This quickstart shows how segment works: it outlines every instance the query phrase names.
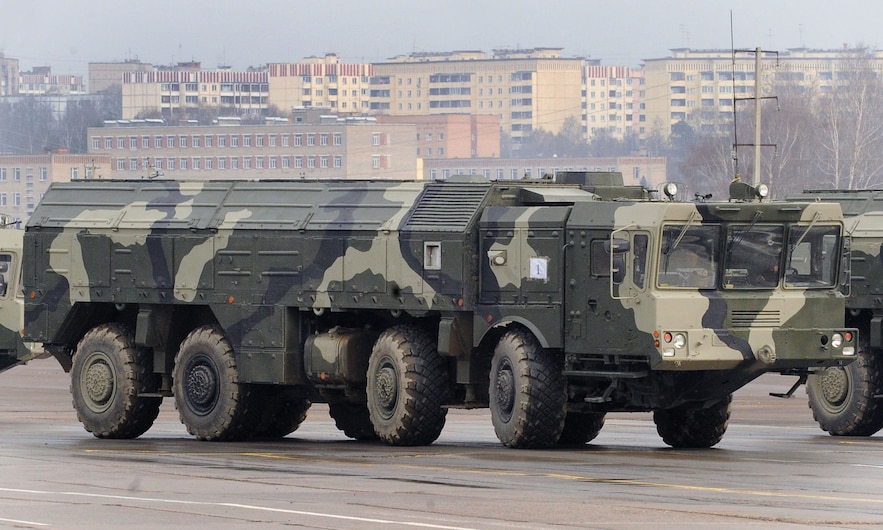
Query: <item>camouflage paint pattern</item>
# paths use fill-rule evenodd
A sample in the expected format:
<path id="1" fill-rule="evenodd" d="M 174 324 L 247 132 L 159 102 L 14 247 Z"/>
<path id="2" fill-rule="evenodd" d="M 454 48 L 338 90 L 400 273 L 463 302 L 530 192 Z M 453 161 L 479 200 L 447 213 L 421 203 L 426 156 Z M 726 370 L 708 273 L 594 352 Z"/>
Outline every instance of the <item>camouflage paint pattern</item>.
<path id="1" fill-rule="evenodd" d="M 839 207 L 819 204 L 699 204 L 636 200 L 606 200 L 577 186 L 541 181 L 469 182 L 452 178 L 444 183 L 351 181 L 219 181 L 194 183 L 169 181 L 87 181 L 53 184 L 28 222 L 24 244 L 25 340 L 46 344 L 57 355 L 69 351 L 88 329 L 109 318 L 131 323 L 140 345 L 156 348 L 155 370 L 168 373 L 176 345 L 187 331 L 209 318 L 223 328 L 242 366 L 242 381 L 303 384 L 304 344 L 309 335 L 339 326 L 386 328 L 401 318 L 421 320 L 438 330 L 438 352 L 454 357 L 456 384 L 488 384 L 481 368 L 502 328 L 519 324 L 535 334 L 542 346 L 562 352 L 574 386 L 591 387 L 597 371 L 632 371 L 640 391 L 621 386 L 607 408 L 649 408 L 720 395 L 766 371 L 808 368 L 849 362 L 848 352 L 822 342 L 843 327 L 843 299 L 836 284 L 823 289 L 786 288 L 781 283 L 769 290 L 675 289 L 656 286 L 661 234 L 665 225 L 752 225 L 759 217 L 765 225 L 842 225 Z M 597 263 L 596 243 L 645 233 L 647 241 L 643 286 L 631 280 L 613 286 L 609 262 Z M 685 390 L 657 391 L 680 383 L 653 373 L 710 372 L 729 372 L 700 383 L 691 375 Z M 668 357 L 663 337 L 666 332 L 686 334 L 686 345 Z M 636 269 L 633 246 L 623 261 L 631 279 Z M 317 353 L 324 364 L 333 364 L 324 345 Z"/>

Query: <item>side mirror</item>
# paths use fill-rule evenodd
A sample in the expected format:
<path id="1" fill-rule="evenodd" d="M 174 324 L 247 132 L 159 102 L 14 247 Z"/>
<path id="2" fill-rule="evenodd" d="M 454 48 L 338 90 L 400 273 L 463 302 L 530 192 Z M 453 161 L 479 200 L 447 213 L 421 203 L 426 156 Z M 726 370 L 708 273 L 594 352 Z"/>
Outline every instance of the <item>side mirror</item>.
<path id="1" fill-rule="evenodd" d="M 612 255 L 612 261 L 611 276 L 613 284 L 620 285 L 624 282 L 626 275 L 626 263 L 623 255 L 630 251 L 630 242 L 626 239 L 614 238 L 605 242 L 604 247 L 606 252 Z"/>

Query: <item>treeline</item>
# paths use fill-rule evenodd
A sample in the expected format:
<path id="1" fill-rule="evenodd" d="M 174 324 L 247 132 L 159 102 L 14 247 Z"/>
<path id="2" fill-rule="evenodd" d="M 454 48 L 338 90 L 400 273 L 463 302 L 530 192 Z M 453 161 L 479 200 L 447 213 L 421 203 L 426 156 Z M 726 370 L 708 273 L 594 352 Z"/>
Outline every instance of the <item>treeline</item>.
<path id="1" fill-rule="evenodd" d="M 96 97 L 71 99 L 66 104 L 63 111 L 53 107 L 48 97 L 24 96 L 16 99 L 14 104 L 0 98 L 0 154 L 38 154 L 50 150 L 65 148 L 72 153 L 87 153 L 87 128 L 101 126 L 105 120 L 119 118 L 121 110 L 120 89 L 110 89 Z"/>

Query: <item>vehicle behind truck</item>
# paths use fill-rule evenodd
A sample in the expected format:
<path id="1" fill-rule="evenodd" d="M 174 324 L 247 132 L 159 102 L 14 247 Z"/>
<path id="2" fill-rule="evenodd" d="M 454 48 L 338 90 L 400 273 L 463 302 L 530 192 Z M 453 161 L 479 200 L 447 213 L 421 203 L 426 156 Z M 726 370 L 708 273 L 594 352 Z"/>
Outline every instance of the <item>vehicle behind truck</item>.
<path id="1" fill-rule="evenodd" d="M 855 362 L 843 367 L 831 367 L 811 375 L 807 382 L 807 392 L 814 417 L 822 429 L 833 435 L 846 436 L 871 436 L 883 428 L 883 190 L 809 190 L 788 198 L 794 201 L 825 201 L 839 204 L 845 217 L 846 232 L 851 238 L 851 287 L 845 311 L 845 318 L 848 325 L 859 329 L 860 337 Z"/>
<path id="2" fill-rule="evenodd" d="M 535 448 L 586 443 L 599 434 L 608 411 L 651 411 L 663 442 L 674 447 L 711 447 L 720 441 L 728 425 L 732 393 L 765 372 L 801 375 L 848 364 L 855 356 L 856 330 L 844 326 L 844 283 L 848 283 L 841 212 L 838 204 L 762 202 L 749 199 L 716 203 L 661 200 L 608 177 L 597 187 L 588 173 L 561 183 L 549 181 L 488 181 L 461 176 L 441 182 L 342 181 L 83 181 L 53 184 L 28 221 L 21 248 L 4 248 L 0 258 L 23 284 L 0 298 L 3 305 L 24 298 L 23 340 L 38 345 L 70 372 L 74 409 L 85 428 L 99 438 L 134 438 L 149 430 L 164 398 L 173 398 L 183 424 L 200 441 L 284 437 L 299 427 L 312 402 L 325 402 L 338 428 L 353 439 L 379 439 L 390 445 L 426 445 L 438 439 L 450 408 L 489 407 L 497 438 L 508 447 Z"/>

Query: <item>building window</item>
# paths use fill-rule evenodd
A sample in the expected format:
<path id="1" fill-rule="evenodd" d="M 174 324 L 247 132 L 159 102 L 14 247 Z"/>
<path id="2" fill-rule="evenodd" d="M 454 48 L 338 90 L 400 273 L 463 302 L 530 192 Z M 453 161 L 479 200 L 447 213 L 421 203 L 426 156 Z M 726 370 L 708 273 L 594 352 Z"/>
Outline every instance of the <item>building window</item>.
<path id="1" fill-rule="evenodd" d="M 193 170 L 199 170 L 200 168 L 200 158 L 195 157 L 191 159 L 191 166 Z"/>
<path id="2" fill-rule="evenodd" d="M 121 171 L 125 171 L 125 159 L 121 158 L 117 158 L 117 170 Z"/>
<path id="3" fill-rule="evenodd" d="M 175 169 L 175 159 L 173 158 L 169 158 L 167 162 L 167 170 L 174 171 Z"/>
<path id="4" fill-rule="evenodd" d="M 275 157 L 270 157 L 269 160 L 269 168 L 272 169 L 277 169 L 277 158 Z"/>
<path id="5" fill-rule="evenodd" d="M 191 139 L 191 144 L 193 148 L 199 148 L 200 146 L 200 138 L 201 137 L 193 135 Z"/>
<path id="6" fill-rule="evenodd" d="M 251 161 L 252 161 L 251 157 L 243 157 L 242 164 L 243 169 L 247 170 L 251 169 Z"/>
<path id="7" fill-rule="evenodd" d="M 242 146 L 246 148 L 251 147 L 251 141 L 252 137 L 249 135 L 243 135 L 242 140 Z"/>
<path id="8" fill-rule="evenodd" d="M 326 133 L 321 133 L 320 136 L 320 146 L 327 146 L 328 144 L 328 134 Z"/>
<path id="9" fill-rule="evenodd" d="M 257 147 L 264 147 L 264 136 L 260 135 L 259 135 L 255 137 L 256 148 Z"/>
<path id="10" fill-rule="evenodd" d="M 105 149 L 109 150 L 112 149 L 112 138 L 108 137 L 105 139 L 104 145 L 105 143 Z"/>
<path id="11" fill-rule="evenodd" d="M 302 146 L 302 135 L 300 134 L 295 134 L 294 137 L 294 145 L 297 147 Z"/>
<path id="12" fill-rule="evenodd" d="M 328 168 L 329 157 L 327 156 L 321 156 L 320 159 L 320 167 L 323 168 Z"/>
<path id="13" fill-rule="evenodd" d="M 17 192 L 16 192 L 14 193 L 13 194 L 13 206 L 17 207 L 21 205 L 21 193 Z"/>
<path id="14" fill-rule="evenodd" d="M 154 139 L 154 148 L 162 148 L 162 137 L 160 136 L 155 136 Z"/>
<path id="15" fill-rule="evenodd" d="M 264 157 L 256 157 L 255 160 L 255 165 L 256 169 L 264 169 Z"/>
<path id="16" fill-rule="evenodd" d="M 212 147 L 213 142 L 213 138 L 211 135 L 207 135 L 205 136 L 204 137 L 204 145 L 207 149 L 208 148 Z"/>
<path id="17" fill-rule="evenodd" d="M 217 158 L 217 169 L 222 170 L 226 169 L 226 158 L 222 157 L 218 157 L 220 158 Z"/>
<path id="18" fill-rule="evenodd" d="M 310 146 L 315 146 L 315 136 L 314 134 L 310 134 L 308 135 L 307 136 L 307 145 Z"/>
<path id="19" fill-rule="evenodd" d="M 143 136 L 141 140 L 141 145 L 142 149 L 149 149 L 150 145 L 150 137 L 148 136 Z"/>
<path id="20" fill-rule="evenodd" d="M 167 136 L 167 140 L 166 145 L 167 148 L 174 148 L 175 146 L 175 137 L 170 135 L 171 136 Z"/>
<path id="21" fill-rule="evenodd" d="M 339 133 L 334 133 L 333 136 L 333 145 L 338 146 L 342 145 L 342 135 Z"/>
<path id="22" fill-rule="evenodd" d="M 207 156 L 204 160 L 204 165 L 206 170 L 212 170 L 213 168 L 213 159 Z"/>
<path id="23" fill-rule="evenodd" d="M 118 137 L 117 140 L 117 149 L 125 149 L 125 138 L 123 137 Z"/>
<path id="24" fill-rule="evenodd" d="M 380 137 L 381 137 L 380 133 L 373 133 L 372 136 L 372 145 L 375 146 L 379 146 L 380 144 Z"/>
<path id="25" fill-rule="evenodd" d="M 281 157 L 282 165 L 282 169 L 286 169 L 290 168 L 290 157 L 286 156 Z"/>
<path id="26" fill-rule="evenodd" d="M 376 156 L 372 156 L 372 168 L 375 169 L 379 169 L 380 167 L 380 156 L 378 155 L 374 155 Z"/>
<path id="27" fill-rule="evenodd" d="M 233 170 L 238 170 L 239 168 L 239 158 L 237 157 L 231 157 L 230 162 L 230 168 Z"/>
<path id="28" fill-rule="evenodd" d="M 315 168 L 316 166 L 316 157 L 312 156 L 311 156 L 309 157 L 308 158 L 308 168 Z"/>
<path id="29" fill-rule="evenodd" d="M 7 169 L 5 168 L 0 168 L 0 181 L 6 181 L 7 179 Z"/>
<path id="30" fill-rule="evenodd" d="M 338 156 L 334 156 L 333 163 L 334 167 L 337 168 L 341 168 L 342 166 L 342 156 L 336 155 Z"/>
<path id="31" fill-rule="evenodd" d="M 43 182 L 47 181 L 48 175 L 48 168 L 44 167 L 40 167 L 40 173 L 39 180 Z"/>
<path id="32" fill-rule="evenodd" d="M 303 157 L 299 156 L 298 156 L 296 157 L 295 158 L 295 168 L 302 168 L 303 166 Z"/>
<path id="33" fill-rule="evenodd" d="M 188 141 L 186 136 L 181 135 L 180 137 L 179 135 L 179 148 L 186 148 L 188 145 Z"/>
<path id="34" fill-rule="evenodd" d="M 239 137 L 235 135 L 231 135 L 230 138 L 230 148 L 234 148 L 238 147 L 238 143 Z"/>
<path id="35" fill-rule="evenodd" d="M 289 135 L 285 134 L 287 135 L 282 135 L 281 139 L 281 143 L 282 147 L 289 147 L 290 142 L 289 137 Z"/>
<path id="36" fill-rule="evenodd" d="M 276 137 L 276 135 L 269 135 L 268 140 L 269 147 L 276 147 L 277 142 Z"/>
<path id="37" fill-rule="evenodd" d="M 2 192 L 1 194 L 0 192 L 0 206 L 5 207 L 7 206 L 7 194 L 6 192 Z"/>
<path id="38" fill-rule="evenodd" d="M 226 146 L 226 136 L 224 135 L 218 135 L 217 138 L 217 144 L 219 148 L 227 147 Z"/>
<path id="39" fill-rule="evenodd" d="M 187 170 L 188 168 L 188 159 L 184 158 L 180 158 L 179 162 L 180 168 L 180 170 Z"/>
<path id="40" fill-rule="evenodd" d="M 92 149 L 96 149 L 94 150 L 100 149 L 100 138 L 98 137 L 92 137 Z"/>

